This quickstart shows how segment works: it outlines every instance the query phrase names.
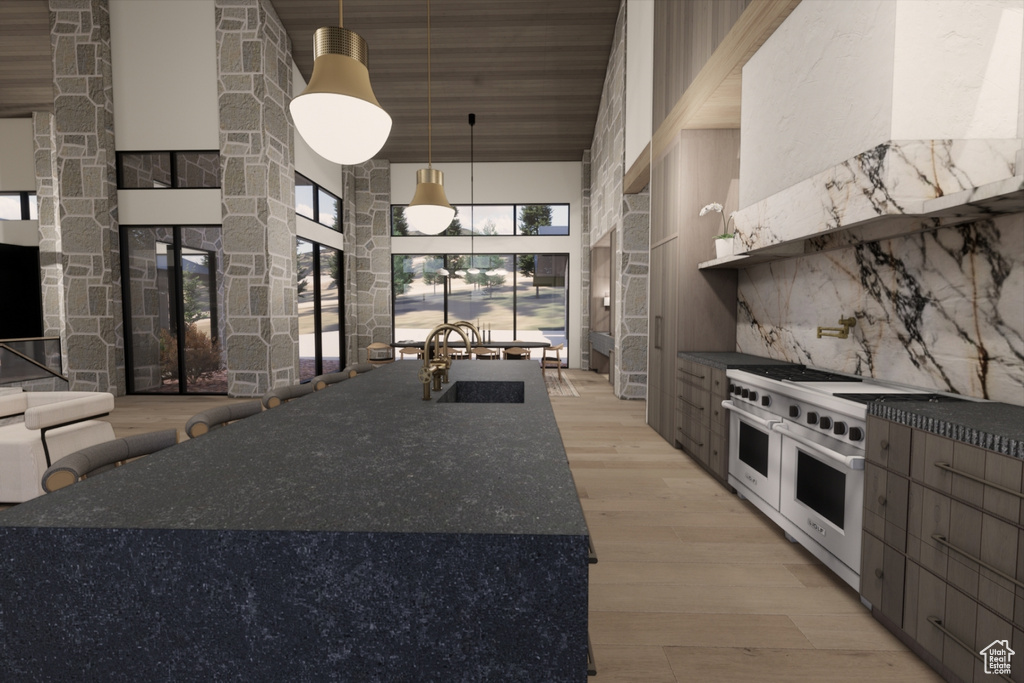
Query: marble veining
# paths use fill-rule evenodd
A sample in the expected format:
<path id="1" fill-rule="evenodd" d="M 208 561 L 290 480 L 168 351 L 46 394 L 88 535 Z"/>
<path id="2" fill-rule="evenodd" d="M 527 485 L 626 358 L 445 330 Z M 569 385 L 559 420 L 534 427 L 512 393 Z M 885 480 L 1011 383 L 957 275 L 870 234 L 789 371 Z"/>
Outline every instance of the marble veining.
<path id="1" fill-rule="evenodd" d="M 1024 214 L 1018 213 L 758 266 L 739 271 L 737 351 L 898 382 L 1024 406 Z M 848 340 L 816 338 L 816 327 L 835 324 L 839 318 L 852 315 L 858 320 Z"/>
<path id="2" fill-rule="evenodd" d="M 993 140 L 892 140 L 879 145 L 737 212 L 734 217 L 736 238 L 744 251 L 751 251 L 850 227 L 881 216 L 918 215 L 928 213 L 930 201 L 1017 176 L 1020 172 L 1016 158 L 1021 148 L 1021 139 Z"/>

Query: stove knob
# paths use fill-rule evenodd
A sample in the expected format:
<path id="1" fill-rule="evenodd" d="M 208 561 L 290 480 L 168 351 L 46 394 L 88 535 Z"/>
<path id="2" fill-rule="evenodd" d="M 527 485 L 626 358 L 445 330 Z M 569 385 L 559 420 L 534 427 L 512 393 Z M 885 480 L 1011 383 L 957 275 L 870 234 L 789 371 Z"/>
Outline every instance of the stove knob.
<path id="1" fill-rule="evenodd" d="M 763 395 L 761 398 L 761 405 L 765 407 L 767 407 L 771 405 L 771 397 L 768 395 Z"/>
<path id="2" fill-rule="evenodd" d="M 796 418 L 800 417 L 801 413 L 801 408 L 797 405 L 790 405 L 789 410 L 789 416 L 792 418 Z"/>
<path id="3" fill-rule="evenodd" d="M 728 389 L 728 393 L 734 393 L 736 388 L 734 384 L 730 383 Z"/>
<path id="4" fill-rule="evenodd" d="M 819 428 L 826 430 L 830 429 L 832 426 L 832 419 L 826 416 L 822 416 L 819 421 Z"/>
<path id="5" fill-rule="evenodd" d="M 811 411 L 806 414 L 806 422 L 809 424 L 817 424 L 818 420 L 818 416 L 817 412 Z"/>
<path id="6" fill-rule="evenodd" d="M 847 430 L 847 426 L 845 422 L 839 421 L 835 421 L 833 428 L 833 433 L 840 436 L 846 434 Z"/>
<path id="7" fill-rule="evenodd" d="M 749 399 L 755 403 L 758 399 L 758 395 L 756 391 L 751 391 L 749 395 Z"/>
<path id="8" fill-rule="evenodd" d="M 746 388 L 743 388 L 741 392 L 741 397 L 744 398 L 748 398 L 750 394 L 750 390 Z"/>
<path id="9" fill-rule="evenodd" d="M 738 385 L 733 385 L 732 390 L 733 395 L 740 395 L 741 391 L 741 387 Z"/>
<path id="10" fill-rule="evenodd" d="M 862 441 L 864 437 L 863 430 L 858 427 L 850 427 L 848 437 L 852 441 Z"/>

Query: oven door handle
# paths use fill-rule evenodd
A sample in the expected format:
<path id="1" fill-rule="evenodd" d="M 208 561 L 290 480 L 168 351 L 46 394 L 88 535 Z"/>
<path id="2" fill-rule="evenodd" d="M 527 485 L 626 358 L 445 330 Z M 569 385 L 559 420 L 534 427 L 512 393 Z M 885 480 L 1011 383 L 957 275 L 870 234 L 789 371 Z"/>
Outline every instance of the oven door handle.
<path id="1" fill-rule="evenodd" d="M 730 400 L 723 400 L 721 405 L 728 410 L 734 411 L 743 419 L 758 425 L 766 429 L 772 429 L 774 425 L 778 423 L 778 420 L 766 420 L 744 410 L 739 406 Z"/>
<path id="2" fill-rule="evenodd" d="M 814 449 L 815 453 L 820 455 L 841 465 L 852 470 L 864 470 L 865 466 L 864 461 L 864 456 L 846 456 L 820 444 L 795 434 L 782 423 L 775 423 L 772 427 L 773 430 L 791 439 L 808 447 Z"/>

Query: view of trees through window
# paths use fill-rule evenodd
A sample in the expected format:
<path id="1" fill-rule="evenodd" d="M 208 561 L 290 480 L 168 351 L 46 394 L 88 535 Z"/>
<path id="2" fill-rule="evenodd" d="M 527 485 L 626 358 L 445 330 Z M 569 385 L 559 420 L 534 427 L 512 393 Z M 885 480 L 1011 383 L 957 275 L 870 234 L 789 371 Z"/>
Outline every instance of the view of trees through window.
<path id="1" fill-rule="evenodd" d="M 305 381 L 319 374 L 339 371 L 344 364 L 341 328 L 340 303 L 340 285 L 342 281 L 342 265 L 339 250 L 299 238 L 296 249 L 299 335 L 300 380 Z"/>
<path id="2" fill-rule="evenodd" d="M 454 205 L 456 212 L 452 222 L 442 235 L 453 236 L 472 234 L 476 236 L 509 235 L 541 235 L 564 236 L 569 234 L 569 204 L 478 205 Z M 404 206 L 392 205 L 392 236 L 415 236 L 421 234 L 411 229 L 404 215 Z"/>
<path id="3" fill-rule="evenodd" d="M 431 328 L 440 323 L 467 320 L 475 324 L 494 341 L 545 341 L 553 345 L 567 343 L 567 294 L 568 254 L 461 254 L 435 255 L 393 254 L 392 259 L 394 310 L 394 337 L 396 341 L 424 339 Z"/>

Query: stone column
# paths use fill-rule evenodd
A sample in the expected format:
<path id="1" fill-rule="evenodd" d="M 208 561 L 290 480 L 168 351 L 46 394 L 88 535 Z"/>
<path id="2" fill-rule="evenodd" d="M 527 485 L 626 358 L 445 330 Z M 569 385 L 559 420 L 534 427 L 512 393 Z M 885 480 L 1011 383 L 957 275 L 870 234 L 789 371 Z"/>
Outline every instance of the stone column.
<path id="1" fill-rule="evenodd" d="M 352 232 L 352 257 L 349 261 L 355 285 L 354 313 L 356 317 L 354 332 L 358 355 L 349 358 L 349 362 L 366 361 L 366 345 L 376 341 L 390 343 L 392 339 L 392 306 L 390 208 L 390 163 L 385 160 L 370 160 L 354 168 L 355 216 Z"/>
<path id="2" fill-rule="evenodd" d="M 49 0 L 55 87 L 53 140 L 58 168 L 55 202 L 60 203 L 53 230 L 59 225 L 65 298 L 67 350 L 66 369 L 71 389 L 125 393 L 114 143 L 108 0 Z"/>
<path id="3" fill-rule="evenodd" d="M 235 396 L 259 396 L 275 386 L 298 382 L 298 334 L 295 265 L 294 173 L 293 128 L 286 113 L 291 91 L 291 62 L 289 38 L 271 5 L 265 0 L 216 0 L 222 186 L 223 274 L 225 298 L 225 336 L 223 342 L 227 350 L 228 394 Z"/>
<path id="4" fill-rule="evenodd" d="M 645 188 L 640 194 L 623 195 L 623 211 L 621 227 L 618 232 L 616 261 L 619 265 L 617 276 L 619 280 L 617 291 L 615 371 L 619 374 L 615 385 L 619 398 L 636 399 L 645 398 L 647 393 L 648 343 L 648 287 L 650 252 L 650 201 L 649 188 Z"/>
<path id="5" fill-rule="evenodd" d="M 62 359 L 67 359 L 64 283 L 60 221 L 60 201 L 58 179 L 58 163 L 54 125 L 54 114 L 47 112 L 33 112 L 35 164 L 40 258 L 40 278 L 43 313 L 43 336 L 59 336 Z"/>
<path id="6" fill-rule="evenodd" d="M 590 214 L 591 186 L 591 150 L 585 150 L 582 161 L 581 244 L 581 257 L 580 261 L 581 273 L 581 294 L 579 298 L 579 307 L 581 319 L 580 358 L 580 369 L 589 370 L 589 351 L 591 280 L 590 265 L 591 267 Z"/>

